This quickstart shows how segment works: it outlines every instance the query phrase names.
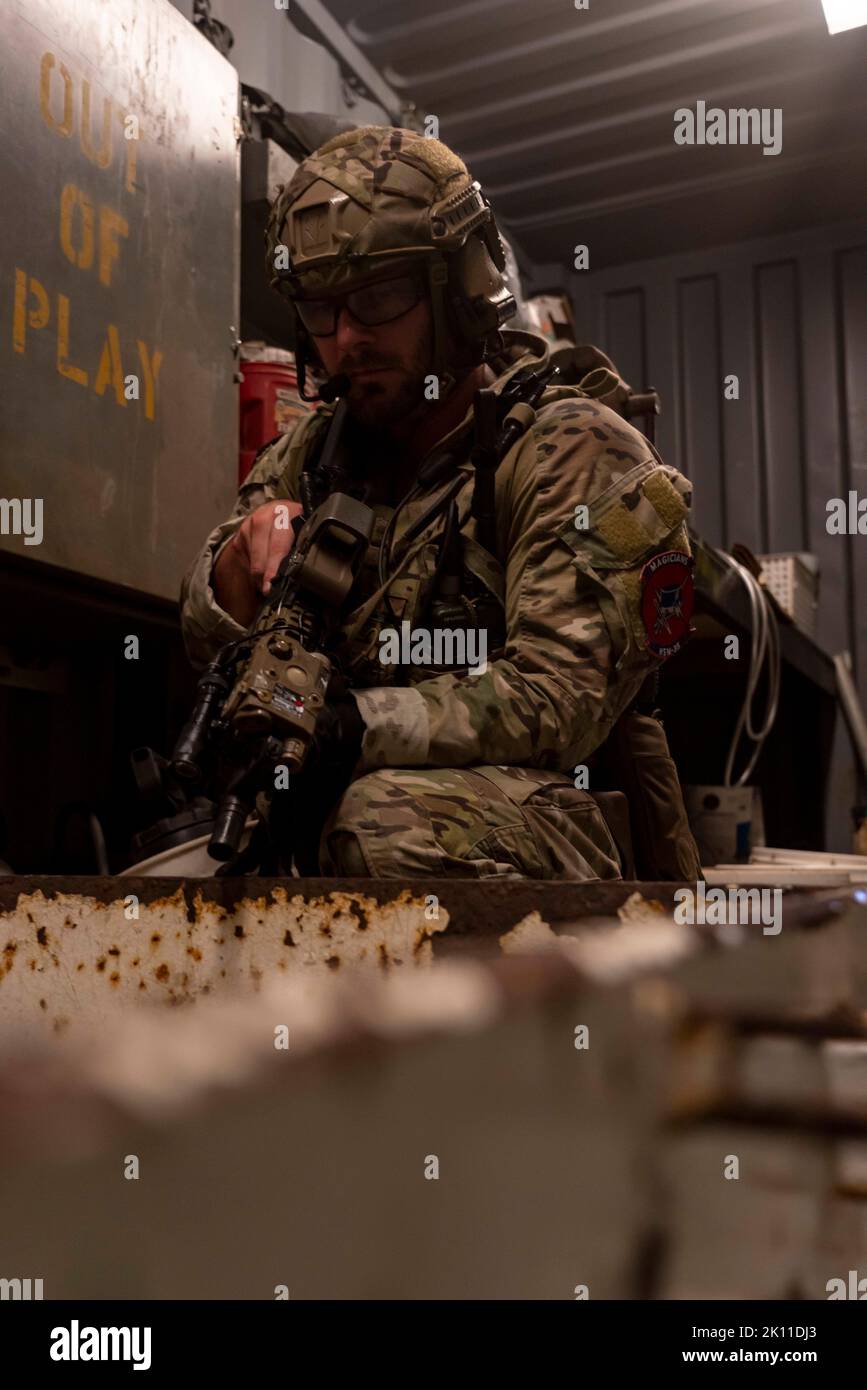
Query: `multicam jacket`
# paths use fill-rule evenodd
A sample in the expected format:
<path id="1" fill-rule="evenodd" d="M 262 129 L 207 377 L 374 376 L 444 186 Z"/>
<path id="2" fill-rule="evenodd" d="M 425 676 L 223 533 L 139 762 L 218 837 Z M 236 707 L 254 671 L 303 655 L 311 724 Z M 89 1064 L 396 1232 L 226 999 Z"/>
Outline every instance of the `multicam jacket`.
<path id="1" fill-rule="evenodd" d="M 409 665 L 396 686 L 394 668 L 379 663 L 379 632 L 395 623 L 384 611 L 376 580 L 379 544 L 392 508 L 376 504 L 377 523 L 365 566 L 348 601 L 337 650 L 366 724 L 359 773 L 383 766 L 452 767 L 490 764 L 566 771 L 585 761 L 634 699 L 646 675 L 665 659 L 651 648 L 647 614 L 647 561 L 669 551 L 689 556 L 686 524 L 691 497 L 690 484 L 678 471 L 665 465 L 645 437 L 613 410 L 577 386 L 553 386 L 545 392 L 532 425 L 500 462 L 496 476 L 496 555 L 479 547 L 470 510 L 473 476 L 467 440 L 464 484 L 457 496 L 467 572 L 496 596 L 503 606 L 505 639 L 482 673 L 429 675 Z M 305 417 L 262 453 L 240 491 L 232 516 L 211 533 L 182 583 L 182 626 L 190 660 L 201 667 L 244 631 L 216 602 L 210 581 L 216 557 L 251 511 L 271 499 L 299 499 L 299 475 L 332 410 L 327 406 Z M 415 626 L 429 599 L 443 517 L 438 518 L 402 555 L 400 539 L 448 482 L 402 509 L 390 552 L 396 559 L 388 588 L 393 613 Z M 548 358 L 544 340 L 505 331 L 507 348 L 494 389 L 499 390 L 519 367 Z M 468 421 L 437 444 L 439 453 Z"/>

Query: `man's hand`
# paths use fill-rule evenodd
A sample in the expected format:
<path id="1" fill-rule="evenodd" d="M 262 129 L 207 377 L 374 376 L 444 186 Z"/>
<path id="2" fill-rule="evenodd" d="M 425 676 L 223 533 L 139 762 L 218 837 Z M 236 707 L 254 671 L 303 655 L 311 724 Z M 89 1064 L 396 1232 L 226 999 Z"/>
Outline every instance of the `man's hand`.
<path id="1" fill-rule="evenodd" d="M 212 585 L 218 605 L 246 629 L 253 622 L 263 596 L 267 594 L 281 562 L 293 546 L 295 535 L 291 522 L 304 511 L 300 503 L 283 499 L 265 503 L 247 516 L 230 542 L 224 546 L 214 568 Z"/>
<path id="2" fill-rule="evenodd" d="M 336 698 L 328 698 L 319 715 L 305 765 L 306 773 L 322 776 L 334 776 L 340 781 L 348 779 L 361 754 L 365 723 L 356 702 L 347 690 Z"/>

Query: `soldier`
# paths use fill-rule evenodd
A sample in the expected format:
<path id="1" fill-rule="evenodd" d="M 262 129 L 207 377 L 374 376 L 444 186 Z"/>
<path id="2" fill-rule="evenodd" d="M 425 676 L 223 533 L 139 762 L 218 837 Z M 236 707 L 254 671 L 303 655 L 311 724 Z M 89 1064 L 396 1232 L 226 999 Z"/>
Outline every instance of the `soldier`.
<path id="1" fill-rule="evenodd" d="M 329 788 L 314 834 L 294 859 L 303 872 L 370 877 L 495 875 L 580 880 L 619 878 L 624 860 L 597 802 L 576 775 L 634 701 L 644 681 L 680 643 L 689 626 L 688 482 L 620 415 L 577 386 L 542 385 L 550 364 L 544 340 L 502 328 L 515 306 L 502 275 L 502 249 L 489 205 L 459 157 L 442 143 L 403 129 L 369 127 L 339 134 L 304 161 L 274 203 L 267 235 L 269 274 L 291 309 L 302 392 L 308 365 L 322 378 L 343 376 L 348 411 L 342 454 L 377 522 L 367 559 L 345 607 L 335 654 L 344 682 L 319 723 L 307 785 Z M 314 466 L 335 407 L 331 403 L 308 415 L 262 452 L 241 489 L 233 515 L 210 535 L 183 582 L 182 623 L 189 656 L 200 667 L 248 628 L 294 538 L 292 528 L 274 525 L 278 508 L 301 514 L 302 474 Z M 509 446 L 486 486 L 474 464 L 474 396 L 481 388 L 494 393 L 500 439 L 506 412 L 512 422 Z M 438 624 L 485 640 L 487 665 L 436 668 L 430 642 L 417 644 L 422 664 L 407 660 L 407 637 L 435 630 Z M 693 871 L 687 844 L 681 864 Z"/>

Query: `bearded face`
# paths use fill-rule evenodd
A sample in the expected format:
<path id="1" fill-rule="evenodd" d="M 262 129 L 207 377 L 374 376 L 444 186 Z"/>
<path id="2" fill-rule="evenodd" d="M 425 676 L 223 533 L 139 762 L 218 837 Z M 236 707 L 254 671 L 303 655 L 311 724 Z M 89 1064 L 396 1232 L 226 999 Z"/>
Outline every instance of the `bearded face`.
<path id="1" fill-rule="evenodd" d="M 415 277 L 400 275 L 361 284 L 336 297 L 297 301 L 298 314 L 310 334 L 326 375 L 346 374 L 352 384 L 347 398 L 351 415 L 361 424 L 371 428 L 386 428 L 407 422 L 423 405 L 425 380 L 432 367 L 432 313 L 426 289 Z"/>
<path id="2" fill-rule="evenodd" d="M 372 428 L 382 428 L 403 423 L 412 417 L 423 405 L 425 379 L 431 368 L 431 323 L 429 303 L 422 302 L 397 321 L 372 330 L 364 330 L 365 335 L 373 333 L 373 340 L 360 339 L 351 328 L 338 329 L 336 359 L 333 369 L 323 355 L 322 361 L 329 373 L 345 373 L 352 383 L 348 398 L 350 412 L 359 423 Z"/>

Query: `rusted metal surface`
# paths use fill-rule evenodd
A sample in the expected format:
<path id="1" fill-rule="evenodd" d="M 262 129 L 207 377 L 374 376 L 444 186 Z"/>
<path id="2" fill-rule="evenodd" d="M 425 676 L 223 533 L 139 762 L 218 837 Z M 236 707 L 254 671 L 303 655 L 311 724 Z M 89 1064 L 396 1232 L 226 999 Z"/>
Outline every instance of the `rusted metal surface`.
<path id="1" fill-rule="evenodd" d="M 787 935 L 799 933 L 798 941 L 774 952 L 769 941 L 754 943 L 755 962 L 742 978 L 720 968 L 713 928 L 675 928 L 671 915 L 676 884 L 572 884 L 523 881 L 412 881 L 260 879 L 48 878 L 0 878 L 0 1037 L 22 1031 L 63 1037 L 81 1025 L 139 1004 L 183 1005 L 208 995 L 260 990 L 264 982 L 296 973 L 383 972 L 429 965 L 431 960 L 466 955 L 496 957 L 508 950 L 514 929 L 538 920 L 542 939 L 600 929 L 628 914 L 634 897 L 660 926 L 656 936 L 638 928 L 645 954 L 659 936 L 661 957 L 669 967 L 689 957 L 690 990 L 705 1008 L 729 1008 L 742 999 L 758 1013 L 772 1014 L 780 999 L 792 996 L 808 1016 L 853 1003 L 850 986 L 852 933 L 848 894 L 796 894 L 787 899 Z M 617 969 L 623 934 L 599 965 L 586 945 L 581 960 L 592 970 Z M 825 923 L 823 942 L 813 942 L 808 927 Z M 540 938 L 532 935 L 520 949 L 538 950 Z M 782 966 L 786 972 L 781 994 L 776 981 Z"/>
<path id="2" fill-rule="evenodd" d="M 472 880 L 433 878 L 410 881 L 326 878 L 247 877 L 186 880 L 176 877 L 156 877 L 30 876 L 0 876 L 0 911 L 14 910 L 19 894 L 40 891 L 48 898 L 58 893 L 75 894 L 103 903 L 111 903 L 127 893 L 135 894 L 143 904 L 181 892 L 188 907 L 193 908 L 197 890 L 210 902 L 232 911 L 238 903 L 249 897 L 268 896 L 287 887 L 309 900 L 326 899 L 333 893 L 359 893 L 379 904 L 392 902 L 409 888 L 418 899 L 433 895 L 448 909 L 451 932 L 496 933 L 520 920 L 530 911 L 538 908 L 548 921 L 565 920 L 596 914 L 610 916 L 636 890 L 670 908 L 679 884 L 642 882 L 574 883 L 508 879 Z"/>
<path id="3" fill-rule="evenodd" d="M 434 881 L 406 885 L 391 881 L 261 879 L 11 877 L 0 879 L 0 1034 L 23 1029 L 63 1036 L 81 1023 L 142 1003 L 186 1004 L 199 997 L 236 990 L 258 990 L 263 979 L 296 971 L 385 970 L 429 964 L 435 940 L 439 950 L 499 954 L 498 938 L 539 903 L 552 923 L 614 913 L 631 892 L 631 885 L 542 885 L 513 882 L 509 885 Z"/>
<path id="4" fill-rule="evenodd" d="M 141 1003 L 183 1004 L 219 991 L 258 990 L 263 979 L 288 972 L 384 971 L 397 966 L 424 966 L 431 958 L 431 938 L 447 926 L 447 913 L 431 918 L 426 900 L 403 890 L 381 904 L 362 892 L 307 896 L 293 891 L 291 883 L 276 886 L 269 892 L 235 897 L 230 908 L 206 895 L 199 884 L 137 899 L 136 885 L 150 889 L 155 880 L 112 880 L 110 890 L 96 894 L 37 888 L 20 892 L 0 912 L 0 1033 L 34 1029 L 62 1035 L 76 1024 Z"/>
<path id="5" fill-rule="evenodd" d="M 186 880 L 176 877 L 0 876 L 0 913 L 14 911 L 20 894 L 40 892 L 47 898 L 60 894 L 77 895 L 106 905 L 133 893 L 143 905 L 181 893 L 187 911 L 194 911 L 197 896 L 232 913 L 238 904 L 249 898 L 273 899 L 275 892 L 288 890 L 310 902 L 327 901 L 332 894 L 361 894 L 378 906 L 394 902 L 405 890 L 421 901 L 433 896 L 448 913 L 450 941 L 459 936 L 496 937 L 535 910 L 550 924 L 616 916 L 619 908 L 636 892 L 671 912 L 678 888 L 695 888 L 694 883 L 613 881 L 585 883 L 505 879 L 471 880 L 434 878 L 405 881 L 326 878 L 299 879 L 250 877 Z M 850 898 L 849 891 L 798 892 L 784 900 L 794 923 L 806 925 L 811 918 L 819 923 Z"/>

